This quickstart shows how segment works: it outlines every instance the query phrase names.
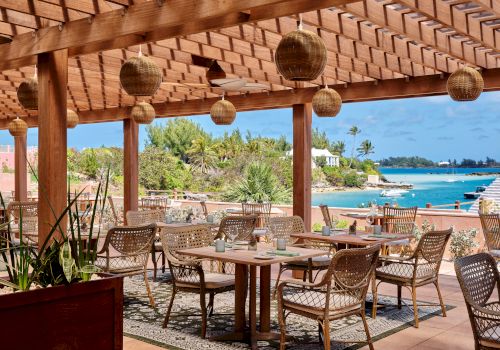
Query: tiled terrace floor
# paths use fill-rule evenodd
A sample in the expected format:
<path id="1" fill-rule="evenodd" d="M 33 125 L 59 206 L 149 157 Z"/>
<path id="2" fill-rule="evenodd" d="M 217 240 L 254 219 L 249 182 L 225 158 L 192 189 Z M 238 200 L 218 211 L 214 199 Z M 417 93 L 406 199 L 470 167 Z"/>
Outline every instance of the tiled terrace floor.
<path id="1" fill-rule="evenodd" d="M 380 340 L 374 343 L 375 349 L 386 350 L 445 350 L 449 349 L 458 350 L 470 350 L 474 349 L 473 337 L 462 295 L 458 282 L 455 276 L 452 263 L 444 262 L 441 269 L 440 286 L 446 304 L 456 306 L 453 310 L 449 311 L 446 318 L 439 316 L 434 317 L 420 323 L 420 328 L 411 327 Z M 160 350 L 162 348 L 133 339 L 126 337 L 124 339 L 124 350 Z M 433 285 L 419 288 L 417 291 L 417 296 L 419 300 L 423 300 L 437 302 L 437 297 L 435 289 Z M 382 284 L 379 289 L 382 294 L 389 295 L 396 295 L 396 288 L 392 286 Z M 403 297 L 410 298 L 408 291 L 403 290 Z M 367 347 L 362 347 L 363 350 L 369 349 Z"/>

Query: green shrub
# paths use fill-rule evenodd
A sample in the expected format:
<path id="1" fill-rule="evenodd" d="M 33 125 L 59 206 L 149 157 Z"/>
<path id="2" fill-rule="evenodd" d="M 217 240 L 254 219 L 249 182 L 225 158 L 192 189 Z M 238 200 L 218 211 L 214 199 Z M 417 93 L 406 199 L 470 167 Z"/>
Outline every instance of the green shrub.
<path id="1" fill-rule="evenodd" d="M 312 226 L 312 231 L 315 232 L 321 232 L 322 230 L 323 225 L 320 223 L 314 223 Z"/>
<path id="2" fill-rule="evenodd" d="M 471 254 L 473 249 L 478 247 L 478 244 L 475 238 L 478 232 L 478 228 L 471 228 L 458 231 L 453 230 L 450 241 L 450 252 L 454 260 Z"/>

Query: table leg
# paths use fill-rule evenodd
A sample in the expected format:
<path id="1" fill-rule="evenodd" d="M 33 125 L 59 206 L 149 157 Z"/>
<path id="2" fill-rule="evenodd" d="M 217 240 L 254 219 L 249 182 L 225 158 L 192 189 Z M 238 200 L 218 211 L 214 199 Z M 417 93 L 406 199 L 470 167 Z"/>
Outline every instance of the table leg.
<path id="1" fill-rule="evenodd" d="M 235 288 L 235 332 L 239 332 L 243 333 L 245 331 L 246 323 L 246 318 L 245 313 L 248 282 L 248 270 L 247 265 L 236 264 L 235 275 L 235 279 L 236 283 Z"/>
<path id="2" fill-rule="evenodd" d="M 256 273 L 256 266 L 251 264 L 250 269 L 250 286 L 249 291 L 250 295 L 249 306 L 249 314 L 250 336 L 250 341 L 252 349 L 257 349 L 257 332 L 256 325 L 257 321 L 256 306 L 256 297 L 257 287 L 256 282 L 257 278 Z"/>
<path id="3" fill-rule="evenodd" d="M 269 265 L 267 266 L 261 266 L 260 269 L 260 332 L 270 332 L 271 306 L 271 266 Z"/>

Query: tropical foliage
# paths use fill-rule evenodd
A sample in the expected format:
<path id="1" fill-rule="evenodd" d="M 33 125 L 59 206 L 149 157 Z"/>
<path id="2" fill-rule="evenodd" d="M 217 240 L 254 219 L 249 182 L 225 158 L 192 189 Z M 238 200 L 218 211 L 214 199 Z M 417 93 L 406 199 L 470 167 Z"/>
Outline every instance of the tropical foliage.
<path id="1" fill-rule="evenodd" d="M 215 198 L 237 200 L 287 202 L 291 201 L 292 177 L 292 160 L 288 153 L 292 147 L 285 134 L 275 138 L 255 135 L 248 131 L 244 134 L 237 129 L 216 138 L 203 130 L 200 125 L 186 118 L 172 118 L 162 125 L 152 124 L 146 128 L 146 141 L 144 150 L 139 154 L 139 179 L 142 194 L 144 189 L 165 190 L 183 190 L 195 192 L 211 192 Z M 354 144 L 350 159 L 345 158 L 346 144 L 343 140 L 331 140 L 326 132 L 317 128 L 312 130 L 312 147 L 320 149 L 326 149 L 340 157 L 340 167 L 328 166 L 325 157 L 314 158 L 313 181 L 314 186 L 362 187 L 368 174 L 378 174 L 378 170 L 373 161 L 366 159 L 374 152 L 374 147 L 368 139 L 358 145 Z M 68 170 L 73 183 L 87 179 L 95 180 L 101 178 L 106 168 L 110 169 L 111 191 L 119 192 L 123 182 L 123 152 L 121 148 L 111 147 L 86 148 L 80 151 L 73 149 L 68 150 Z M 354 139 L 361 131 L 355 126 L 348 132 Z"/>

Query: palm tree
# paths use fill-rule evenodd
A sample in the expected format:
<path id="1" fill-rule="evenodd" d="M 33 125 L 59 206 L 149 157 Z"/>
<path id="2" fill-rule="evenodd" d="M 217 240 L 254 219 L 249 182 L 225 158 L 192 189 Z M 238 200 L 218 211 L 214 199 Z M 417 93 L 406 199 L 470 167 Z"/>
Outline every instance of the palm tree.
<path id="1" fill-rule="evenodd" d="M 346 148 L 345 142 L 343 141 L 337 141 L 334 145 L 333 143 L 332 152 L 338 154 L 341 158 L 345 152 Z"/>
<path id="2" fill-rule="evenodd" d="M 350 168 L 351 166 L 353 161 L 355 148 L 356 148 L 356 137 L 361 131 L 357 126 L 353 126 L 349 129 L 348 134 L 349 135 L 353 136 L 353 142 L 352 146 L 351 157 L 349 165 Z"/>
<path id="3" fill-rule="evenodd" d="M 214 149 L 213 145 L 211 145 L 209 140 L 205 137 L 201 136 L 193 140 L 191 146 L 186 153 L 189 157 L 190 162 L 193 167 L 200 170 L 204 174 L 208 173 L 208 171 L 214 167 L 217 161 L 217 154 Z"/>
<path id="4" fill-rule="evenodd" d="M 373 154 L 374 152 L 374 147 L 371 142 L 372 141 L 366 140 L 365 140 L 361 143 L 360 147 L 357 148 L 358 154 L 360 156 L 366 157 L 370 154 Z"/>
<path id="5" fill-rule="evenodd" d="M 248 201 L 259 202 L 285 203 L 290 201 L 290 191 L 281 185 L 271 166 L 265 163 L 259 162 L 252 162 L 247 166 L 244 177 L 239 180 L 234 184 L 228 185 L 223 196 L 226 200 L 238 202 Z"/>

